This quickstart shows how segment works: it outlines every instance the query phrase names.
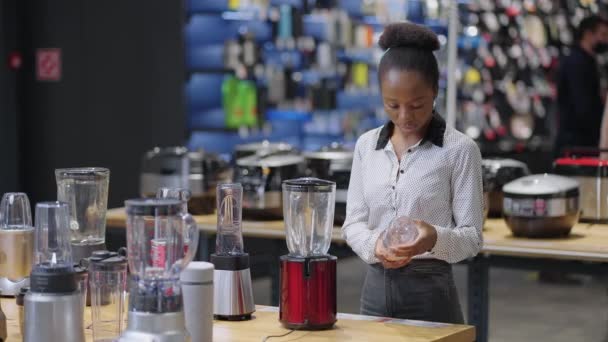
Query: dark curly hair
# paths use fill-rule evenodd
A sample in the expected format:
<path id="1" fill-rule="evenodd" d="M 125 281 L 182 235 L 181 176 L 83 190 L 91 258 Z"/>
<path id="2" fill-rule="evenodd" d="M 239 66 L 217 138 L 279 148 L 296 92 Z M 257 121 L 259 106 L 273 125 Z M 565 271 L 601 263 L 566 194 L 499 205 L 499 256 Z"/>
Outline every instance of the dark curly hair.
<path id="1" fill-rule="evenodd" d="M 439 74 L 439 70 L 436 58 L 432 51 L 440 49 L 440 44 L 435 33 L 428 28 L 423 26 L 411 23 L 394 23 L 386 26 L 379 40 L 379 46 L 386 51 L 380 61 L 378 73 L 380 83 L 384 75 L 391 69 L 414 71 L 419 72 L 433 89 L 438 90 Z"/>

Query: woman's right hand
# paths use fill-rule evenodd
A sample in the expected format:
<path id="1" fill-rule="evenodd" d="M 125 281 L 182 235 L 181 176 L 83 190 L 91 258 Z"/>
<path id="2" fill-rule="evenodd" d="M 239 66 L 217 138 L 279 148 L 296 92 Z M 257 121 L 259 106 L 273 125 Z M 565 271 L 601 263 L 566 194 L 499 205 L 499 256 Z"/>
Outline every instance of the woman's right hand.
<path id="1" fill-rule="evenodd" d="M 408 264 L 412 259 L 408 257 L 397 257 L 387 249 L 384 247 L 383 242 L 384 232 L 379 237 L 376 242 L 375 249 L 375 256 L 379 259 L 385 269 L 394 269 L 402 267 Z"/>

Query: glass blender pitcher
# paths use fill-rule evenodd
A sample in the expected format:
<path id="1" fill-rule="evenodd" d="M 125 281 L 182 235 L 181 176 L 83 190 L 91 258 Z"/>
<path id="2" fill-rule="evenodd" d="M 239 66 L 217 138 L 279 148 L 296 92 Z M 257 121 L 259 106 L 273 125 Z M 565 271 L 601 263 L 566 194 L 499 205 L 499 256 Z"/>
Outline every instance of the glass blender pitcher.
<path id="1" fill-rule="evenodd" d="M 336 271 L 337 257 L 327 254 L 331 241 L 334 218 L 336 183 L 316 178 L 301 178 L 283 181 L 283 209 L 287 243 L 289 254 L 280 258 L 281 289 L 280 300 L 280 322 L 288 329 L 309 329 L 314 330 L 331 328 L 336 322 L 337 305 L 336 298 Z"/>
<path id="2" fill-rule="evenodd" d="M 105 250 L 105 235 L 107 202 L 110 171 L 105 168 L 92 167 L 88 168 L 68 168 L 55 170 L 57 186 L 57 197 L 59 201 L 68 203 L 70 214 L 70 228 L 73 258 L 75 262 L 88 257 L 96 250 Z"/>
<path id="3" fill-rule="evenodd" d="M 198 230 L 192 216 L 183 211 L 183 202 L 175 199 L 137 199 L 126 201 L 127 223 L 127 240 L 128 262 L 130 272 L 128 325 L 118 341 L 185 341 L 188 335 L 186 331 L 179 278 L 181 272 L 193 258 L 196 248 L 188 248 L 189 243 L 196 247 L 198 240 Z"/>

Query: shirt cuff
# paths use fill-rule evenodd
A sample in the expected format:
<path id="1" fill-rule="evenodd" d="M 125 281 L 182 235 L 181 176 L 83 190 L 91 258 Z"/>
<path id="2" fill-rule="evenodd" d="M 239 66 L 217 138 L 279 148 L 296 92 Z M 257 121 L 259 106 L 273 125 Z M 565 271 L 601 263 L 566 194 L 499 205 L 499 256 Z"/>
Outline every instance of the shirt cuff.
<path id="1" fill-rule="evenodd" d="M 436 231 L 437 235 L 437 239 L 435 245 L 429 252 L 430 255 L 437 257 L 441 252 L 446 250 L 447 236 L 449 233 L 449 229 L 441 226 L 433 225 Z"/>
<path id="2" fill-rule="evenodd" d="M 366 263 L 371 264 L 379 263 L 380 261 L 375 255 L 375 249 L 377 241 L 379 237 L 382 233 L 384 229 L 375 229 L 371 231 L 370 239 L 367 241 L 370 241 L 371 246 L 368 246 L 368 258 L 365 259 Z"/>

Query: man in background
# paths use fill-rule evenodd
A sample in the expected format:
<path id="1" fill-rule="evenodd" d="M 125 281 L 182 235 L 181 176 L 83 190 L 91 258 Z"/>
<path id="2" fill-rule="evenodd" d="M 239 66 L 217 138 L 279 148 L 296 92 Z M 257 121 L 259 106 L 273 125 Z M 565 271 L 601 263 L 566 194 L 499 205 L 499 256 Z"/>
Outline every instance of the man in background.
<path id="1" fill-rule="evenodd" d="M 572 49 L 570 54 L 560 60 L 558 79 L 558 98 L 559 112 L 558 131 L 554 152 L 556 157 L 562 154 L 565 148 L 575 146 L 584 146 L 597 148 L 600 140 L 600 129 L 602 120 L 603 104 L 601 93 L 599 72 L 596 58 L 596 54 L 608 51 L 608 21 L 598 16 L 590 16 L 581 21 L 576 33 L 577 43 Z"/>

